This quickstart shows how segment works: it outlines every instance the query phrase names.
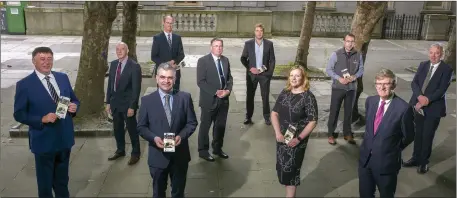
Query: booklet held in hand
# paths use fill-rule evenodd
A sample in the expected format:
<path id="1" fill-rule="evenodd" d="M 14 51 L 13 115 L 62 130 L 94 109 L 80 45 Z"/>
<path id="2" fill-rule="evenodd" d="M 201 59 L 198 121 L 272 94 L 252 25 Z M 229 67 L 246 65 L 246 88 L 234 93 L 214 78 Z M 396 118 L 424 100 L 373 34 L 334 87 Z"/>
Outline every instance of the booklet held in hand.
<path id="1" fill-rule="evenodd" d="M 60 96 L 58 102 L 56 112 L 56 114 L 59 119 L 65 119 L 65 118 L 67 114 L 68 109 L 70 102 L 70 98 L 64 96 Z"/>
<path id="2" fill-rule="evenodd" d="M 164 133 L 164 152 L 175 152 L 175 134 L 173 133 Z"/>

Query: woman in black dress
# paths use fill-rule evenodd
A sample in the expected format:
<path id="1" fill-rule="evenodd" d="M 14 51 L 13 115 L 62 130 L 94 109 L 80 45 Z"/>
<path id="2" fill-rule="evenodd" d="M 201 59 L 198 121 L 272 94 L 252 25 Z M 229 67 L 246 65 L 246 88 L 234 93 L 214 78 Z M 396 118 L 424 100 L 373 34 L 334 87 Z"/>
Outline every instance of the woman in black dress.
<path id="1" fill-rule="evenodd" d="M 271 114 L 271 120 L 276 135 L 277 145 L 277 159 L 276 168 L 279 182 L 286 187 L 286 197 L 295 197 L 296 188 L 300 183 L 300 171 L 304 157 L 305 151 L 310 134 L 317 124 L 318 114 L 317 102 L 314 96 L 309 89 L 310 85 L 305 72 L 301 67 L 295 67 L 290 71 L 288 81 L 285 89 L 280 94 L 277 99 Z M 286 131 L 291 131 L 294 135 L 286 145 L 287 139 Z"/>

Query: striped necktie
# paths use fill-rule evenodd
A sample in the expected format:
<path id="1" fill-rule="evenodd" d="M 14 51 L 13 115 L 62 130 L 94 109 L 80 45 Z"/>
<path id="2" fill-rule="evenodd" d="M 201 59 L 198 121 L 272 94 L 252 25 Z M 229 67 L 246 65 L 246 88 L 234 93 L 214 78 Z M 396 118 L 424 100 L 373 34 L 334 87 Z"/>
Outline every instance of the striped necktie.
<path id="1" fill-rule="evenodd" d="M 59 97 L 54 87 L 51 83 L 50 81 L 50 77 L 48 76 L 45 77 L 45 78 L 47 82 L 48 87 L 52 98 L 55 103 L 57 104 Z"/>

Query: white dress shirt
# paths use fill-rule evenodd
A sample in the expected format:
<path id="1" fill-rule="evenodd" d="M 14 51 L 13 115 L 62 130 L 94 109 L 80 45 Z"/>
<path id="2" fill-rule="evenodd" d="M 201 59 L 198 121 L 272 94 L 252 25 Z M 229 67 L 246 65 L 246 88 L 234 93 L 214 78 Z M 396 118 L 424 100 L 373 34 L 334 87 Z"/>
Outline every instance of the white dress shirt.
<path id="1" fill-rule="evenodd" d="M 46 80 L 45 77 L 47 76 L 41 73 L 36 70 L 35 71 L 35 72 L 39 79 L 42 83 L 44 87 L 48 92 L 52 99 L 52 96 L 50 90 L 49 91 L 48 85 Z M 56 91 L 58 96 L 60 96 L 60 90 L 56 81 L 55 78 L 51 72 L 48 76 L 50 77 L 50 82 L 53 86 Z"/>
<path id="2" fill-rule="evenodd" d="M 440 60 L 439 62 L 435 64 L 431 64 L 431 67 L 433 67 L 431 75 L 432 78 L 433 76 L 433 75 L 437 69 L 439 65 L 441 62 Z"/>
<path id="3" fill-rule="evenodd" d="M 394 95 L 392 92 L 392 94 L 386 101 L 385 99 L 384 112 L 383 114 L 384 116 L 387 110 L 390 105 L 391 102 Z M 383 100 L 382 99 L 381 97 L 380 100 L 378 104 L 378 108 L 377 108 L 379 111 L 379 107 L 380 107 Z"/>
<path id="4" fill-rule="evenodd" d="M 172 32 L 167 33 L 167 32 L 164 31 L 164 33 L 166 37 L 166 38 L 168 42 L 168 38 L 170 38 L 171 43 L 173 43 L 172 36 Z"/>

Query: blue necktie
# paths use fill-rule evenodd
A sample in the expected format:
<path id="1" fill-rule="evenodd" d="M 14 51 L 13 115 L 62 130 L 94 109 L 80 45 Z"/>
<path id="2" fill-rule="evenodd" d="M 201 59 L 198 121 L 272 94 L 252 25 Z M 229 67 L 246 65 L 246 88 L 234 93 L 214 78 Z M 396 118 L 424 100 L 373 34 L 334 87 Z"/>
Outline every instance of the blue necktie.
<path id="1" fill-rule="evenodd" d="M 225 84 L 226 84 L 224 75 L 222 71 L 222 67 L 220 58 L 218 58 L 218 64 L 217 64 L 219 76 L 220 76 L 221 84 L 221 89 L 225 89 Z"/>

